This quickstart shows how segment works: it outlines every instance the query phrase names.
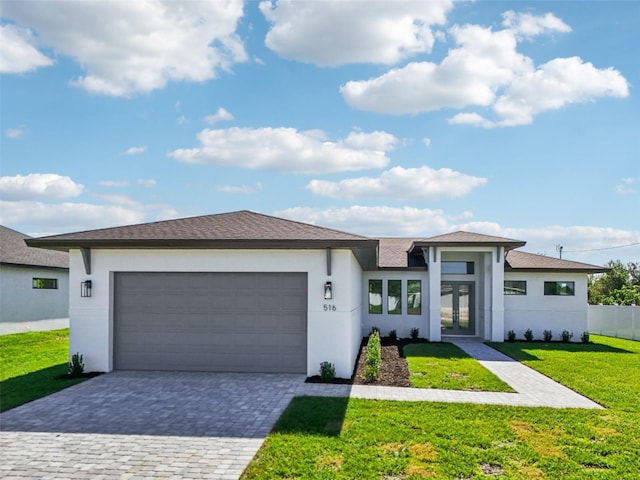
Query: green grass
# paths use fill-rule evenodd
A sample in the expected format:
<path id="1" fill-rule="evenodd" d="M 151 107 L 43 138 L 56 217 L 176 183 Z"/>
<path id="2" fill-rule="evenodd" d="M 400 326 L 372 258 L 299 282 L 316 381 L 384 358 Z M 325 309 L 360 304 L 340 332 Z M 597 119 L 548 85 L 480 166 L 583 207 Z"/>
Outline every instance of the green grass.
<path id="1" fill-rule="evenodd" d="M 513 390 L 474 359 L 452 343 L 413 343 L 405 346 L 403 351 L 409 366 L 411 386 L 419 388 L 432 388 L 456 390 L 513 392 Z"/>
<path id="2" fill-rule="evenodd" d="M 0 336 L 0 411 L 4 411 L 22 404 L 50 394 L 80 382 L 84 378 L 60 378 L 67 374 L 68 349 L 68 329 L 51 331 L 21 333 Z"/>
<path id="3" fill-rule="evenodd" d="M 313 479 L 414 480 L 427 478 L 450 479 L 637 479 L 640 469 L 640 343 L 593 336 L 594 344 L 576 345 L 532 343 L 500 344 L 500 349 L 607 406 L 605 410 L 560 409 L 415 402 L 372 401 L 357 399 L 302 397 L 293 400 L 242 477 L 246 479 L 304 478 Z"/>

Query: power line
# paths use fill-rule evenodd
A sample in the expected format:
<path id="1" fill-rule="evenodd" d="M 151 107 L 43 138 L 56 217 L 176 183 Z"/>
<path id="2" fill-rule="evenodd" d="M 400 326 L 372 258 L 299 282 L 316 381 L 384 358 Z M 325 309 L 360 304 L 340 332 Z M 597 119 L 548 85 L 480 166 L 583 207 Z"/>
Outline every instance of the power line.
<path id="1" fill-rule="evenodd" d="M 640 242 L 635 242 L 637 243 L 634 243 L 623 245 L 608 247 L 598 248 L 594 249 L 580 250 L 569 250 L 571 251 L 562 250 L 566 253 L 578 253 L 589 252 L 607 250 L 613 249 L 622 248 L 633 246 L 640 245 Z"/>

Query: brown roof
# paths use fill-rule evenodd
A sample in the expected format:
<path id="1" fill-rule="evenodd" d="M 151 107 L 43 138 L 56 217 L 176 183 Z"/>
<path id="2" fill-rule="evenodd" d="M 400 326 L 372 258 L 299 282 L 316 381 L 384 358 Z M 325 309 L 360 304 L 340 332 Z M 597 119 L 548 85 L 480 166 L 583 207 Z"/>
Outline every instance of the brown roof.
<path id="1" fill-rule="evenodd" d="M 55 268 L 68 268 L 68 254 L 63 252 L 50 251 L 28 247 L 24 240 L 32 237 L 0 225 L 0 263 L 27 266 L 31 266 Z"/>
<path id="2" fill-rule="evenodd" d="M 482 245 L 488 245 L 503 246 L 513 248 L 524 246 L 526 242 L 520 240 L 462 231 L 440 235 L 418 240 L 415 241 L 415 246 L 419 247 L 430 246 L 462 246 L 471 244 Z"/>
<path id="3" fill-rule="evenodd" d="M 607 272 L 609 269 L 605 267 L 546 256 L 517 251 L 509 251 L 506 256 L 505 263 L 505 270 L 552 271 L 567 271 L 593 273 L 598 273 Z"/>
<path id="4" fill-rule="evenodd" d="M 381 238 L 379 241 L 379 249 L 378 264 L 379 268 L 408 268 L 408 252 L 416 239 L 409 238 Z"/>
<path id="5" fill-rule="evenodd" d="M 354 246 L 375 248 L 377 241 L 369 238 L 340 231 L 247 211 L 234 212 L 194 217 L 72 233 L 38 238 L 28 241 L 29 245 L 47 248 L 66 249 L 84 247 L 161 247 L 165 246 L 199 248 L 210 248 L 293 247 Z"/>

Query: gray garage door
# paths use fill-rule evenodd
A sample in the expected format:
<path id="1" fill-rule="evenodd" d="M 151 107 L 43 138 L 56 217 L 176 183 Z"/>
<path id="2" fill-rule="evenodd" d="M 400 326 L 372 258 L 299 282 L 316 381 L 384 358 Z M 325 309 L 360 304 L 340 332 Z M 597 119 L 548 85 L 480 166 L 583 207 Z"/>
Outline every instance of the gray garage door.
<path id="1" fill-rule="evenodd" d="M 307 330 L 307 273 L 147 273 L 115 273 L 114 353 L 114 368 L 118 369 L 302 373 L 306 372 Z"/>

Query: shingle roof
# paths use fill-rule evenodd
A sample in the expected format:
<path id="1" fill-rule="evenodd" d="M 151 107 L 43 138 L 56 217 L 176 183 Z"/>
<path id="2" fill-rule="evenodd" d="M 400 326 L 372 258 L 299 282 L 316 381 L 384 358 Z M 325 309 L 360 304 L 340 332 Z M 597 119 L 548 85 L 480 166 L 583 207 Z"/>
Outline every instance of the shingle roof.
<path id="1" fill-rule="evenodd" d="M 550 257 L 542 255 L 516 251 L 509 251 L 506 256 L 505 263 L 505 270 L 553 271 L 568 271 L 592 273 L 607 272 L 608 268 L 600 266 Z"/>
<path id="2" fill-rule="evenodd" d="M 497 245 L 515 248 L 527 244 L 523 241 L 507 238 L 462 231 L 440 235 L 414 241 L 420 246 L 443 245 L 450 246 L 474 244 L 485 245 Z"/>
<path id="3" fill-rule="evenodd" d="M 30 245 L 47 248 L 100 247 L 172 246 L 205 247 L 226 246 L 230 247 L 267 246 L 282 246 L 296 243 L 332 246 L 343 246 L 369 243 L 372 248 L 376 241 L 365 237 L 335 230 L 247 211 L 234 212 L 186 218 L 95 230 L 43 237 L 29 241 Z"/>
<path id="4" fill-rule="evenodd" d="M 63 252 L 50 251 L 28 247 L 24 240 L 32 237 L 0 225 L 0 263 L 8 264 L 34 266 L 43 267 L 68 268 L 68 254 Z"/>
<path id="5" fill-rule="evenodd" d="M 408 268 L 408 252 L 415 240 L 411 238 L 381 238 L 379 241 L 379 247 L 378 264 L 379 268 Z"/>

